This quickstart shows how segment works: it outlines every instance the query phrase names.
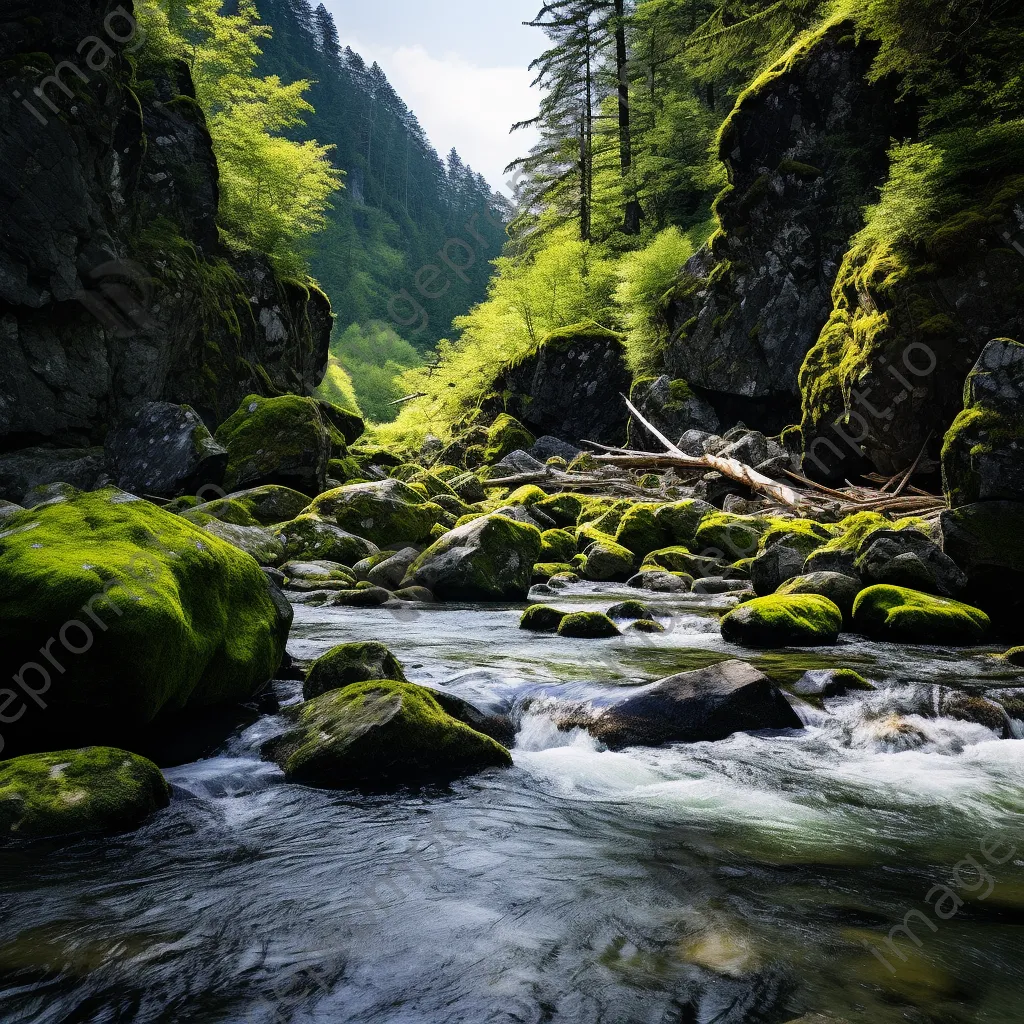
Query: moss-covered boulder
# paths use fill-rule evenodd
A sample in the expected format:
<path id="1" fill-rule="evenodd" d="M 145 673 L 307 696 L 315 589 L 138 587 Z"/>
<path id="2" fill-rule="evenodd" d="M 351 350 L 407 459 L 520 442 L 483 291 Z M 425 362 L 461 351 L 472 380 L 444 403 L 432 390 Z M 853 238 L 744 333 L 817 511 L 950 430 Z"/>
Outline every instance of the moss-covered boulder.
<path id="1" fill-rule="evenodd" d="M 599 541 L 588 546 L 585 551 L 586 562 L 582 573 L 587 579 L 600 582 L 613 581 L 627 581 L 634 573 L 636 566 L 636 560 L 632 552 L 628 549 L 612 541 Z"/>
<path id="2" fill-rule="evenodd" d="M 630 631 L 645 634 L 656 634 L 665 633 L 667 630 L 665 626 L 655 620 L 647 619 L 641 619 L 633 622 L 626 628 Z"/>
<path id="3" fill-rule="evenodd" d="M 1010 649 L 1005 652 L 1003 656 L 1008 663 L 1018 667 L 1024 668 L 1024 647 L 1019 646 Z"/>
<path id="4" fill-rule="evenodd" d="M 649 590 L 653 592 L 681 594 L 689 592 L 693 584 L 693 577 L 683 573 L 678 573 L 647 567 L 628 580 L 627 584 L 630 588 Z"/>
<path id="5" fill-rule="evenodd" d="M 496 418 L 488 431 L 484 454 L 485 464 L 493 465 L 515 451 L 527 451 L 535 442 L 534 435 L 515 418 L 503 413 Z"/>
<path id="6" fill-rule="evenodd" d="M 687 547 L 691 546 L 702 521 L 708 516 L 717 514 L 719 510 L 709 503 L 699 499 L 690 499 L 661 506 L 657 509 L 656 518 L 659 525 L 667 534 L 666 546 L 681 545 Z"/>
<path id="7" fill-rule="evenodd" d="M 137 827 L 150 815 L 169 804 L 170 789 L 159 769 L 149 760 L 123 750 L 105 747 L 86 748 L 25 755 L 0 762 L 0 842 L 127 830 Z"/>
<path id="8" fill-rule="evenodd" d="M 893 522 L 876 512 L 867 511 L 851 514 L 833 527 L 833 538 L 810 554 L 803 569 L 805 574 L 823 571 L 840 573 L 858 577 L 857 558 L 870 544 L 873 537 L 881 531 L 912 531 L 924 540 L 928 540 L 928 526 L 921 520 L 913 517 Z"/>
<path id="9" fill-rule="evenodd" d="M 721 625 L 722 637 L 728 642 L 750 647 L 769 647 L 831 645 L 836 642 L 843 625 L 843 617 L 838 607 L 826 598 L 816 595 L 803 595 L 787 596 L 773 595 L 748 601 L 723 617 Z"/>
<path id="10" fill-rule="evenodd" d="M 695 578 L 719 575 L 729 568 L 728 563 L 723 559 L 711 556 L 694 554 L 684 547 L 677 545 L 650 553 L 645 559 L 643 568 L 656 568 L 671 572 L 683 573 Z"/>
<path id="11" fill-rule="evenodd" d="M 423 586 L 429 589 L 442 601 L 496 601 L 525 599 L 530 589 L 533 567 L 539 560 L 542 546 L 541 532 L 535 527 L 496 514 L 483 517 L 453 530 L 427 548 L 410 567 L 403 586 Z"/>
<path id="12" fill-rule="evenodd" d="M 365 432 L 365 422 L 359 414 L 349 409 L 344 408 L 324 399 L 316 399 L 318 407 L 325 421 L 339 432 L 347 445 L 351 445 L 362 437 Z"/>
<path id="13" fill-rule="evenodd" d="M 572 568 L 570 564 L 565 562 L 541 562 L 534 565 L 532 575 L 532 581 L 535 583 L 548 583 L 550 579 L 558 575 L 571 572 Z"/>
<path id="14" fill-rule="evenodd" d="M 330 691 L 356 683 L 377 680 L 407 681 L 403 668 L 385 645 L 374 640 L 340 645 L 333 648 L 313 662 L 309 669 L 303 688 L 303 696 L 308 700 Z"/>
<path id="15" fill-rule="evenodd" d="M 539 632 L 555 632 L 568 613 L 543 605 L 534 605 L 527 609 L 520 618 L 520 629 Z"/>
<path id="16" fill-rule="evenodd" d="M 303 591 L 313 591 L 321 589 L 340 590 L 354 588 L 356 584 L 355 575 L 346 565 L 332 561 L 319 560 L 315 561 L 294 561 L 285 563 L 280 567 L 285 580 L 285 589 Z"/>
<path id="17" fill-rule="evenodd" d="M 543 531 L 542 536 L 542 545 L 541 560 L 545 562 L 569 562 L 577 553 L 577 543 L 575 537 L 566 530 L 557 529 Z"/>
<path id="18" fill-rule="evenodd" d="M 504 500 L 504 504 L 515 505 L 533 505 L 547 498 L 547 493 L 537 486 L 532 484 L 528 484 L 520 487 L 511 492 Z"/>
<path id="19" fill-rule="evenodd" d="M 205 519 L 200 516 L 191 520 L 206 532 L 232 545 L 256 560 L 261 566 L 274 567 L 278 566 L 287 558 L 283 544 L 274 535 L 270 529 L 259 526 L 240 526 L 214 519 Z"/>
<path id="20" fill-rule="evenodd" d="M 347 532 L 369 540 L 381 548 L 403 541 L 416 544 L 429 540 L 432 528 L 446 513 L 408 485 L 398 480 L 391 479 L 377 482 L 351 485 L 326 492 L 314 500 L 305 511 L 331 521 Z"/>
<path id="21" fill-rule="evenodd" d="M 614 605 L 608 610 L 608 616 L 613 620 L 651 620 L 655 617 L 651 608 L 643 602 L 636 600 L 628 600 Z"/>
<path id="22" fill-rule="evenodd" d="M 324 787 L 414 783 L 434 779 L 451 779 L 490 768 L 511 766 L 511 755 L 501 744 L 464 724 L 444 711 L 431 691 L 402 681 L 367 681 L 332 690 L 301 705 L 293 714 L 293 724 L 285 734 L 264 744 L 262 756 L 281 765 L 289 781 Z"/>
<path id="23" fill-rule="evenodd" d="M 273 398 L 251 395 L 243 400 L 238 410 L 217 429 L 215 438 L 230 454 L 224 485 L 231 491 L 259 484 L 277 484 L 318 495 L 325 487 L 328 463 L 332 454 L 331 438 L 316 400 L 291 394 Z"/>
<path id="24" fill-rule="evenodd" d="M 287 558 L 291 560 L 304 561 L 326 560 L 352 566 L 364 559 L 379 554 L 378 546 L 366 539 L 347 532 L 334 523 L 314 514 L 302 514 L 289 522 L 283 523 L 273 528 L 273 534 L 283 546 Z"/>
<path id="25" fill-rule="evenodd" d="M 270 679 L 280 666 L 291 620 L 289 607 L 251 557 L 173 514 L 119 490 L 112 488 L 77 494 L 11 518 L 0 537 L 0 665 L 5 679 L 14 681 L 17 699 L 0 708 L 7 717 L 25 708 L 7 739 L 10 747 L 68 746 L 136 740 L 139 729 L 164 712 L 245 700 Z"/>
<path id="26" fill-rule="evenodd" d="M 776 520 L 761 538 L 759 552 L 749 563 L 749 575 L 755 591 L 760 596 L 766 596 L 775 592 L 785 581 L 802 574 L 806 559 L 818 548 L 831 539 L 830 530 L 810 520 Z"/>
<path id="27" fill-rule="evenodd" d="M 615 637 L 621 635 L 618 626 L 606 615 L 598 612 L 582 611 L 566 615 L 558 624 L 557 631 L 560 636 L 570 638 L 598 639 Z"/>
<path id="28" fill-rule="evenodd" d="M 263 485 L 230 494 L 223 498 L 202 503 L 197 508 L 204 514 L 223 521 L 245 526 L 254 525 L 271 526 L 291 520 L 300 515 L 313 499 L 305 494 L 292 488 L 278 485 Z"/>
<path id="29" fill-rule="evenodd" d="M 848 668 L 836 669 L 811 669 L 793 685 L 793 692 L 800 696 L 826 699 L 844 695 L 852 691 L 873 691 L 877 688 L 857 672 Z"/>
<path id="30" fill-rule="evenodd" d="M 574 527 L 578 522 L 584 507 L 584 501 L 579 495 L 566 493 L 550 496 L 537 503 L 535 508 L 542 512 L 555 522 L 559 528 Z"/>
<path id="31" fill-rule="evenodd" d="M 861 591 L 854 605 L 853 624 L 856 631 L 872 638 L 891 642 L 957 646 L 970 646 L 983 642 L 990 628 L 990 618 L 981 610 L 959 602 L 889 585 L 876 585 Z"/>
<path id="32" fill-rule="evenodd" d="M 844 621 L 848 624 L 852 621 L 853 605 L 862 588 L 860 581 L 852 577 L 840 573 L 819 572 L 798 576 L 788 580 L 778 588 L 777 593 L 781 595 L 793 595 L 814 594 L 827 598 L 837 606 L 843 614 Z"/>
<path id="33" fill-rule="evenodd" d="M 664 522 L 657 519 L 658 506 L 651 504 L 637 504 L 624 515 L 617 530 L 615 538 L 617 543 L 628 549 L 640 558 L 671 543 L 673 539 Z"/>
<path id="34" fill-rule="evenodd" d="M 695 534 L 692 549 L 708 557 L 723 558 L 729 562 L 756 556 L 759 550 L 761 538 L 771 526 L 768 520 L 754 516 L 741 516 L 723 512 L 704 516 Z"/>

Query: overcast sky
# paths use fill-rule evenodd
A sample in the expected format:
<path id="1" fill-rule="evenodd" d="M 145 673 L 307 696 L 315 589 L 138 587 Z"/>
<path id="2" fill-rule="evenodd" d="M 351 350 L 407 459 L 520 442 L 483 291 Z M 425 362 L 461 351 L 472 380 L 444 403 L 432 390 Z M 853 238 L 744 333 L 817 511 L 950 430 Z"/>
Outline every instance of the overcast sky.
<path id="1" fill-rule="evenodd" d="M 508 176 L 502 170 L 511 160 L 526 153 L 536 137 L 529 129 L 509 135 L 510 124 L 536 116 L 538 94 L 528 86 L 533 77 L 526 67 L 543 50 L 546 41 L 542 32 L 521 25 L 536 15 L 542 3 L 538 0 L 323 0 L 334 15 L 342 45 L 350 45 L 369 62 L 378 61 L 392 85 L 417 116 L 438 152 L 444 155 L 454 146 L 475 170 L 483 173 L 494 187 L 501 187 Z"/>

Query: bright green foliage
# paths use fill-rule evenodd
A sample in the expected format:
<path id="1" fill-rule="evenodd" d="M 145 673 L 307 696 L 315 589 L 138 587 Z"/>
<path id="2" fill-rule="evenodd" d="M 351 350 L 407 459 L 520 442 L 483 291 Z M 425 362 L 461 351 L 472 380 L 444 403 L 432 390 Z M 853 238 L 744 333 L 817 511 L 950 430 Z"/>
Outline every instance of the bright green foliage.
<path id="1" fill-rule="evenodd" d="M 520 629 L 543 632 L 555 632 L 567 614 L 550 607 L 542 605 L 534 605 L 527 609 L 523 614 L 520 621 Z"/>
<path id="2" fill-rule="evenodd" d="M 79 833 L 117 831 L 137 827 L 149 814 L 169 804 L 170 789 L 156 765 L 146 759 L 123 750 L 101 747 L 25 755 L 0 763 L 0 841 L 71 836 Z"/>
<path id="3" fill-rule="evenodd" d="M 606 615 L 602 613 L 585 611 L 568 614 L 559 623 L 557 629 L 558 635 L 569 638 L 596 639 L 602 639 L 614 637 L 621 635 L 620 631 L 613 621 Z"/>
<path id="4" fill-rule="evenodd" d="M 494 422 L 488 431 L 486 448 L 484 457 L 487 464 L 492 465 L 500 461 L 506 456 L 517 450 L 526 450 L 534 444 L 535 438 L 518 420 L 506 414 L 502 414 Z"/>
<path id="5" fill-rule="evenodd" d="M 722 637 L 729 642 L 751 647 L 769 647 L 830 645 L 835 643 L 844 623 L 840 609 L 828 599 L 817 595 L 771 595 L 746 602 L 722 618 Z"/>
<path id="6" fill-rule="evenodd" d="M 39 652 L 68 622 L 67 643 L 84 651 L 73 657 L 57 642 L 54 652 L 66 672 L 53 671 L 45 716 L 23 715 L 18 734 L 26 738 L 38 729 L 49 735 L 130 737 L 162 712 L 248 699 L 281 664 L 290 618 L 276 607 L 265 578 L 253 559 L 175 515 L 113 488 L 90 493 L 73 493 L 67 498 L 17 515 L 6 522 L 0 544 L 0 642 L 7 679 L 23 665 L 40 662 Z M 41 686 L 43 678 L 34 669 L 26 674 L 26 685 Z"/>
<path id="7" fill-rule="evenodd" d="M 422 355 L 392 328 L 375 320 L 367 325 L 352 324 L 333 340 L 331 346 L 332 357 L 348 376 L 360 407 L 372 423 L 385 423 L 394 419 L 400 407 L 393 404 L 406 395 L 398 380 L 401 374 L 423 363 Z"/>
<path id="8" fill-rule="evenodd" d="M 417 782 L 425 779 L 458 777 L 488 768 L 511 766 L 512 760 L 506 748 L 447 714 L 428 689 L 400 681 L 367 681 L 332 690 L 299 706 L 295 723 L 284 735 L 264 745 L 263 754 L 281 765 L 288 781 L 328 787 L 368 784 Z"/>
<path id="9" fill-rule="evenodd" d="M 990 620 L 982 610 L 959 602 L 889 585 L 875 585 L 861 592 L 854 605 L 854 628 L 867 636 L 896 643 L 930 644 L 944 646 L 967 646 L 981 643 L 990 629 Z"/>
<path id="10" fill-rule="evenodd" d="M 337 645 L 311 664 L 303 689 L 303 696 L 308 700 L 330 691 L 356 683 L 374 680 L 386 680 L 407 681 L 402 666 L 384 644 L 374 641 Z"/>
<path id="11" fill-rule="evenodd" d="M 555 529 L 542 532 L 542 543 L 541 560 L 547 562 L 570 561 L 577 552 L 577 542 L 573 535 L 567 531 L 559 529 Z"/>
<path id="12" fill-rule="evenodd" d="M 205 114 L 219 168 L 220 222 L 229 240 L 237 246 L 270 254 L 281 270 L 297 274 L 305 272 L 304 240 L 324 228 L 330 196 L 341 187 L 341 174 L 330 164 L 329 149 L 312 141 L 298 142 L 286 137 L 287 132 L 301 125 L 313 109 L 303 97 L 311 84 L 304 80 L 285 85 L 278 76 L 257 77 L 255 72 L 261 51 L 259 42 L 270 35 L 270 28 L 261 24 L 253 0 L 239 0 L 236 13 L 225 13 L 224 0 L 185 0 L 172 6 L 170 19 L 158 16 L 155 3 L 139 10 L 148 30 L 151 18 L 158 44 L 190 66 L 198 101 Z"/>
<path id="13" fill-rule="evenodd" d="M 329 357 L 327 370 L 323 380 L 316 391 L 316 395 L 321 398 L 343 408 L 362 414 L 352 378 L 338 358 L 333 354 Z"/>

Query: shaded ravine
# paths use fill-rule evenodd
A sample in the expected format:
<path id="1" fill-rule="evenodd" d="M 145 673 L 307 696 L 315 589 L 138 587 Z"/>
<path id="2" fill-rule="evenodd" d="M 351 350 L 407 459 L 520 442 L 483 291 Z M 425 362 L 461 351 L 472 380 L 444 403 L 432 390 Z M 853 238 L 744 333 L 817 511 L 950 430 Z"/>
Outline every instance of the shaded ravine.
<path id="1" fill-rule="evenodd" d="M 216 757 L 172 769 L 173 805 L 134 835 L 3 852 L 0 1018 L 6 1021 L 347 1021 L 398 1024 L 409 1022 L 782 1022 L 814 1009 L 855 1022 L 1017 1022 L 1024 989 L 1017 966 L 1024 913 L 1024 740 L 1000 740 L 983 726 L 934 717 L 941 686 L 1020 686 L 1024 678 L 988 653 L 898 648 L 852 640 L 839 648 L 752 655 L 723 644 L 708 609 L 720 598 L 661 607 L 673 616 L 671 633 L 586 642 L 520 632 L 517 608 L 444 606 L 403 611 L 298 608 L 290 652 L 305 660 L 342 641 L 373 638 L 387 643 L 415 681 L 444 686 L 489 708 L 513 710 L 519 725 L 514 768 L 415 793 L 370 795 L 286 786 L 278 769 L 258 760 L 259 744 L 282 727 L 281 718 L 266 717 L 228 741 Z M 684 746 L 604 752 L 586 734 L 558 732 L 546 710 L 550 701 L 602 700 L 628 686 L 725 656 L 747 657 L 784 682 L 825 664 L 851 664 L 885 687 L 803 710 L 807 729 Z M 924 900 L 987 836 L 1022 849 L 992 872 L 992 892 L 962 869 L 959 912 L 941 922 Z M 933 922 L 913 924 L 922 946 L 899 942 L 905 963 L 884 946 L 888 930 L 917 908 Z M 618 592 L 584 587 L 548 600 L 562 608 L 608 606 Z M 283 700 L 298 700 L 300 685 L 276 684 Z"/>

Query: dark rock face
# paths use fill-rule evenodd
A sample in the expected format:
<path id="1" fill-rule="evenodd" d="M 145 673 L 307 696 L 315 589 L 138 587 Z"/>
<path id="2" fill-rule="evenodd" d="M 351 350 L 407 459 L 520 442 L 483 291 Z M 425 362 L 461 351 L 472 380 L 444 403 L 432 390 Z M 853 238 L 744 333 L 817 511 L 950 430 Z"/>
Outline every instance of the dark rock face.
<path id="1" fill-rule="evenodd" d="M 673 335 L 665 360 L 667 372 L 701 389 L 725 421 L 740 419 L 772 434 L 799 417 L 798 370 L 832 312 L 830 293 L 849 239 L 862 225 L 861 209 L 875 199 L 887 170 L 890 139 L 907 135 L 892 83 L 869 84 L 864 78 L 876 51 L 871 44 L 852 45 L 849 25 L 837 25 L 799 61 L 747 97 L 726 123 L 719 153 L 729 172 L 730 189 L 717 206 L 725 234 L 690 260 L 668 313 Z"/>
<path id="2" fill-rule="evenodd" d="M 717 665 L 673 676 L 654 684 L 638 694 L 620 701 L 600 714 L 588 727 L 590 732 L 612 749 L 635 745 L 657 745 L 669 742 L 718 741 L 740 731 L 768 729 L 802 728 L 800 720 L 780 691 L 759 671 L 743 661 L 728 661 Z"/>
<path id="3" fill-rule="evenodd" d="M 1024 501 L 1024 345 L 1010 339 L 998 339 L 987 344 L 967 380 L 964 397 L 964 409 L 954 422 L 946 437 L 942 457 L 944 488 L 952 507 L 983 501 L 1000 500 Z"/>
<path id="4" fill-rule="evenodd" d="M 914 531 L 896 531 L 882 530 L 872 535 L 870 542 L 856 560 L 856 566 L 867 585 L 886 584 L 919 590 L 927 593 L 950 597 L 959 596 L 968 581 L 954 561 L 932 542 Z"/>
<path id="5" fill-rule="evenodd" d="M 29 492 L 38 487 L 60 482 L 66 483 L 80 490 L 94 490 L 110 482 L 104 448 L 64 449 L 37 447 L 0 455 L 0 498 L 20 503 Z"/>
<path id="6" fill-rule="evenodd" d="M 595 325 L 582 325 L 553 334 L 543 341 L 535 354 L 504 370 L 495 383 L 493 391 L 510 396 L 503 405 L 498 399 L 486 404 L 484 411 L 490 415 L 507 411 L 537 436 L 550 435 L 574 444 L 586 439 L 609 445 L 620 445 L 625 441 L 628 412 L 621 396 L 629 393 L 631 376 L 626 365 L 624 349 L 620 336 Z"/>
<path id="7" fill-rule="evenodd" d="M 218 177 L 209 136 L 185 66 L 143 88 L 129 89 L 134 74 L 124 49 L 104 26 L 104 18 L 117 36 L 129 37 L 132 25 L 103 0 L 56 0 L 43 6 L 17 3 L 0 17 L 0 220 L 5 228 L 0 250 L 0 332 L 6 360 L 0 383 L 0 447 L 8 449 L 45 442 L 69 446 L 101 443 L 110 425 L 132 415 L 144 402 L 161 399 L 192 404 L 212 427 L 248 393 L 272 387 L 309 393 L 324 375 L 330 326 L 330 305 L 322 294 L 280 280 L 261 257 L 234 258 L 218 245 L 216 223 Z M 91 35 L 108 43 L 115 56 L 95 71 L 76 50 Z M 61 78 L 71 95 L 52 84 L 46 90 L 51 106 L 38 101 L 33 112 L 16 95 L 28 96 L 65 60 Z"/>
<path id="8" fill-rule="evenodd" d="M 228 451 L 216 442 L 195 411 L 188 407 L 171 403 L 153 402 L 143 406 L 134 420 L 111 431 L 105 443 L 107 457 L 116 485 L 135 494 L 173 497 L 185 494 L 198 494 L 207 485 L 219 486 L 223 481 L 228 462 Z"/>
<path id="9" fill-rule="evenodd" d="M 685 381 L 672 379 L 666 375 L 634 381 L 630 399 L 643 416 L 674 443 L 690 431 L 698 430 L 716 434 L 722 427 L 713 406 L 693 391 Z M 628 425 L 627 447 L 635 450 L 661 452 L 665 448 L 631 415 Z"/>

